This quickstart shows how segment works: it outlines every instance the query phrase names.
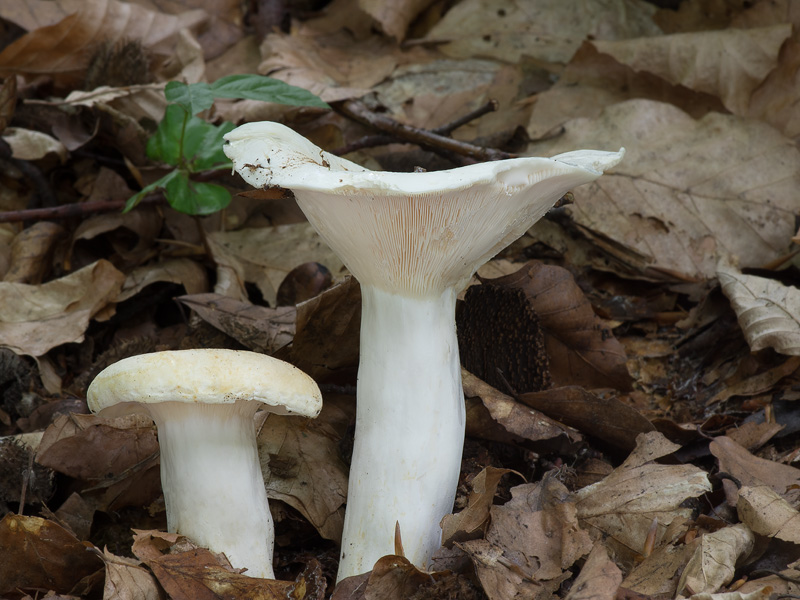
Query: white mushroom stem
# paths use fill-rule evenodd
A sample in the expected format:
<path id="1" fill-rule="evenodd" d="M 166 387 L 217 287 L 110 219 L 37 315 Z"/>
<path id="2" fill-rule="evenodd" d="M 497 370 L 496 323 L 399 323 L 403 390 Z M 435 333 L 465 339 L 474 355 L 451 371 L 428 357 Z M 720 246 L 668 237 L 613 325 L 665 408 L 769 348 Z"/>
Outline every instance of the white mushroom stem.
<path id="1" fill-rule="evenodd" d="M 248 576 L 273 579 L 272 558 L 274 542 L 274 531 L 258 455 L 254 418 L 258 403 L 239 401 L 234 405 L 208 405 L 183 402 L 166 402 L 150 405 L 149 410 L 157 426 L 161 455 L 161 474 L 169 531 L 179 533 L 216 552 L 223 552 L 235 568 L 246 568 Z"/>
<path id="2" fill-rule="evenodd" d="M 465 417 L 454 315 L 456 292 L 451 287 L 436 297 L 413 298 L 387 292 L 370 285 L 362 285 L 362 328 L 356 427 L 340 566 L 340 577 L 369 571 L 380 557 L 394 553 L 394 531 L 398 522 L 407 558 L 415 564 L 425 565 L 441 543 L 441 530 L 435 526 L 452 508 L 459 475 L 465 424 Z"/>

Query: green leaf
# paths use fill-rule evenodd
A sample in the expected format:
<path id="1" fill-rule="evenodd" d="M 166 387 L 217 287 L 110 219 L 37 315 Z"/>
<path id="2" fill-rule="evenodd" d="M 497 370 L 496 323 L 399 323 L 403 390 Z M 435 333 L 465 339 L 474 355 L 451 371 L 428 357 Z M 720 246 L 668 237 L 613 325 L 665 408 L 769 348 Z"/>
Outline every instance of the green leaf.
<path id="1" fill-rule="evenodd" d="M 165 88 L 165 94 L 166 98 L 169 102 L 179 104 L 184 107 L 186 111 L 193 115 L 208 109 L 213 105 L 214 100 L 214 96 L 208 83 L 196 83 L 188 85 L 177 81 L 170 81 Z"/>
<path id="2" fill-rule="evenodd" d="M 164 189 L 172 179 L 179 176 L 179 171 L 173 170 L 156 181 L 146 186 L 140 191 L 128 199 L 122 213 L 130 211 L 133 208 L 140 202 L 143 197 L 160 188 Z"/>
<path id="3" fill-rule="evenodd" d="M 167 182 L 165 190 L 168 202 L 174 209 L 188 214 L 199 215 L 211 214 L 225 208 L 231 201 L 230 193 L 223 187 L 218 185 L 191 181 L 185 171 L 175 171 L 178 175 Z"/>
<path id="4" fill-rule="evenodd" d="M 234 124 L 229 122 L 225 122 L 217 126 L 213 127 L 207 131 L 192 160 L 191 166 L 193 170 L 200 171 L 200 170 L 223 167 L 231 164 L 230 161 L 224 153 L 223 148 L 224 141 L 223 136 L 235 128 Z"/>
<path id="5" fill-rule="evenodd" d="M 182 154 L 181 150 L 182 134 L 185 124 L 190 118 L 189 113 L 179 104 L 169 104 L 166 109 L 165 115 L 153 136 L 148 140 L 147 149 L 148 158 L 175 166 L 179 164 Z"/>
<path id="6" fill-rule="evenodd" d="M 210 85 L 211 92 L 215 98 L 221 98 L 248 99 L 297 106 L 310 106 L 324 108 L 330 107 L 317 96 L 308 91 L 273 78 L 257 75 L 240 74 L 227 76 L 219 79 Z"/>

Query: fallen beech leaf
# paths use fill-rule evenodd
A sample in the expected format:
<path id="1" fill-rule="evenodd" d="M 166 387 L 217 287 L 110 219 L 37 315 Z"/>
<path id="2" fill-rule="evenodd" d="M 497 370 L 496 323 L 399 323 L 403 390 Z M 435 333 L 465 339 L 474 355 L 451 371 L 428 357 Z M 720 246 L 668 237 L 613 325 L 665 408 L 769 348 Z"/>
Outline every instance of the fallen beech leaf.
<path id="1" fill-rule="evenodd" d="M 794 373 L 800 366 L 800 356 L 796 356 L 786 360 L 777 366 L 726 387 L 707 401 L 708 406 L 736 396 L 756 396 L 772 392 L 778 382 Z M 800 354 L 800 343 L 796 348 Z M 800 342 L 800 330 L 798 334 Z"/>
<path id="2" fill-rule="evenodd" d="M 151 573 L 140 566 L 139 561 L 114 555 L 106 549 L 102 554 L 106 570 L 106 575 L 103 596 L 103 600 L 160 600 L 161 594 L 155 579 Z"/>
<path id="3" fill-rule="evenodd" d="M 746 559 L 753 548 L 754 538 L 753 532 L 744 524 L 736 524 L 702 536 L 699 544 L 681 576 L 678 586 L 678 592 L 694 594 L 715 592 L 732 580 L 735 572 L 735 566 L 739 560 Z"/>
<path id="4" fill-rule="evenodd" d="M 141 266 L 134 269 L 127 277 L 116 302 L 121 302 L 134 296 L 153 283 L 162 282 L 168 282 L 182 285 L 188 294 L 200 294 L 208 289 L 208 282 L 205 269 L 196 261 L 186 258 L 172 258 L 155 264 Z"/>
<path id="5" fill-rule="evenodd" d="M 477 397 L 487 410 L 492 420 L 519 440 L 527 440 L 535 442 L 547 441 L 548 445 L 561 446 L 561 450 L 568 451 L 569 447 L 580 442 L 582 438 L 580 434 L 545 415 L 518 402 L 477 378 L 462 368 L 462 383 L 467 399 Z M 468 417 L 468 430 L 479 437 L 492 431 L 487 432 L 471 424 Z"/>
<path id="6" fill-rule="evenodd" d="M 519 567 L 525 576 L 537 581 L 557 579 L 580 558 L 590 552 L 592 544 L 589 534 L 580 527 L 575 503 L 565 486 L 550 473 L 540 482 L 533 484 L 525 484 L 511 488 L 512 498 L 504 505 L 491 507 L 491 521 L 485 540 L 503 549 L 503 555 L 507 561 Z M 471 541 L 460 546 L 467 549 Z"/>
<path id="7" fill-rule="evenodd" d="M 321 239 L 308 223 L 282 225 L 273 227 L 242 229 L 235 231 L 210 233 L 207 238 L 209 249 L 217 265 L 218 279 L 215 292 L 242 300 L 246 297 L 243 286 L 245 282 L 254 282 L 270 307 L 276 305 L 277 290 L 287 274 L 299 264 L 310 262 L 318 262 L 326 266 L 332 274 L 335 281 L 340 278 L 344 270 L 343 264 Z"/>
<path id="8" fill-rule="evenodd" d="M 696 548 L 700 543 L 700 537 L 689 543 L 669 543 L 658 547 L 629 573 L 622 583 L 622 587 L 631 591 L 642 595 L 646 598 L 663 596 L 673 598 L 676 592 L 680 576 L 689 560 L 694 554 Z"/>
<path id="9" fill-rule="evenodd" d="M 783 354 L 792 355 L 800 355 L 800 290 L 777 281 L 752 275 L 746 275 L 731 267 L 718 267 L 717 274 L 723 292 L 729 299 L 750 347 L 753 352 L 769 347 Z"/>
<path id="10" fill-rule="evenodd" d="M 89 57 L 89 49 L 100 40 L 113 43 L 123 38 L 141 40 L 144 46 L 152 50 L 167 53 L 167 47 L 161 47 L 173 39 L 181 29 L 199 26 L 208 17 L 204 10 L 188 11 L 176 16 L 150 10 L 140 6 L 114 0 L 98 0 L 81 3 L 79 12 L 71 14 L 55 24 L 37 29 L 23 36 L 5 48 L 0 54 L 0 76 L 19 73 L 67 73 L 76 76 L 87 66 Z"/>
<path id="11" fill-rule="evenodd" d="M 187 538 L 177 533 L 172 533 L 156 530 L 141 530 L 133 529 L 134 535 L 134 540 L 131 549 L 132 553 L 140 560 L 145 563 L 158 558 L 169 551 L 179 552 L 198 548 L 197 545 Z"/>
<path id="12" fill-rule="evenodd" d="M 47 221 L 41 221 L 24 229 L 15 236 L 11 246 L 10 267 L 3 277 L 3 281 L 34 284 L 40 284 L 44 276 L 50 269 L 52 265 L 50 264 L 55 246 L 59 240 L 65 236 L 66 230 L 60 225 Z"/>
<path id="13" fill-rule="evenodd" d="M 650 421 L 634 408 L 614 397 L 601 397 L 576 386 L 567 386 L 518 395 L 519 402 L 538 410 L 563 423 L 625 450 L 634 450 L 636 435 L 656 430 Z"/>
<path id="14" fill-rule="evenodd" d="M 161 585 L 173 600 L 239 600 L 244 597 L 253 600 L 300 600 L 294 592 L 297 583 L 256 578 L 233 572 L 224 568 L 209 550 L 202 548 L 166 555 L 145 561 L 152 570 Z"/>
<path id="15" fill-rule="evenodd" d="M 62 344 L 81 341 L 91 318 L 113 301 L 119 291 L 125 276 L 106 260 L 100 260 L 63 277 L 37 286 L 17 283 L 0 282 L 0 338 L 2 345 L 10 348 L 19 354 L 41 356 L 51 349 Z"/>
<path id="16" fill-rule="evenodd" d="M 573 583 L 565 600 L 615 600 L 617 596 L 617 589 L 622 581 L 622 573 L 615 563 L 610 559 L 606 550 L 600 543 L 596 543 L 586 560 L 582 569 Z"/>
<path id="17" fill-rule="evenodd" d="M 405 0 L 401 2 L 381 0 L 358 0 L 359 7 L 372 16 L 380 25 L 382 29 L 387 35 L 395 37 L 399 41 L 403 41 L 408 27 L 421 11 L 432 3 L 432 0 Z"/>
<path id="18" fill-rule="evenodd" d="M 89 551 L 91 544 L 81 542 L 65 529 L 54 522 L 37 517 L 30 517 L 7 513 L 0 522 L 0 566 L 0 594 L 5 595 L 20 589 L 49 589 L 66 594 L 83 578 L 101 569 L 103 565 L 98 556 Z"/>
<path id="19" fill-rule="evenodd" d="M 139 264 L 152 253 L 152 246 L 162 227 L 164 219 L 157 209 L 145 208 L 141 207 L 136 210 L 127 213 L 113 212 L 97 215 L 83 220 L 73 233 L 73 248 L 81 240 L 91 240 L 103 235 L 106 242 L 110 244 L 116 254 L 133 264 Z M 131 244 L 129 232 L 138 237 L 135 244 Z M 116 191 L 124 194 L 126 189 L 118 186 Z"/>
<path id="20" fill-rule="evenodd" d="M 504 475 L 510 473 L 520 474 L 512 470 L 492 467 L 484 467 L 469 483 L 472 489 L 469 495 L 467 507 L 458 513 L 446 515 L 442 521 L 442 545 L 449 547 L 454 542 L 463 542 L 481 536 L 489 518 L 490 511 L 499 482 Z"/>
<path id="21" fill-rule="evenodd" d="M 271 355 L 290 343 L 294 337 L 296 309 L 292 306 L 273 308 L 262 307 L 217 294 L 209 293 L 180 296 L 175 299 L 192 309 L 206 322 L 235 339 L 250 350 Z"/>
<path id="22" fill-rule="evenodd" d="M 381 558 L 376 562 L 369 576 L 364 593 L 364 600 L 398 600 L 411 597 L 422 587 L 432 581 L 440 579 L 447 573 L 427 572 L 419 569 L 403 557 L 390 555 Z"/>
<path id="23" fill-rule="evenodd" d="M 540 61 L 566 63 L 584 39 L 621 39 L 654 35 L 661 32 L 651 19 L 655 9 L 642 2 L 619 0 L 609 3 L 586 0 L 565 5 L 555 0 L 541 1 L 532 6 L 525 2 L 509 2 L 502 0 L 469 0 L 460 3 L 449 10 L 441 21 L 428 32 L 426 39 L 449 41 L 442 48 L 443 53 L 458 57 L 487 56 L 511 63 L 518 63 L 524 55 Z"/>
<path id="24" fill-rule="evenodd" d="M 12 127 L 7 127 L 3 133 L 2 138 L 11 148 L 13 157 L 22 160 L 38 160 L 44 158 L 49 154 L 56 154 L 63 164 L 67 159 L 68 155 L 67 149 L 57 140 L 49 135 L 42 132 Z"/>
<path id="25" fill-rule="evenodd" d="M 744 486 L 739 491 L 737 510 L 740 520 L 756 533 L 770 537 L 773 537 L 796 544 L 800 544 L 800 513 L 770 487 L 764 486 Z"/>
<path id="26" fill-rule="evenodd" d="M 581 489 L 574 493 L 579 518 L 582 526 L 608 538 L 616 547 L 616 551 L 632 559 L 631 552 L 643 555 L 646 538 L 654 519 L 658 520 L 657 544 L 663 538 L 669 524 L 678 519 L 691 517 L 691 509 L 681 507 L 683 501 L 711 490 L 711 485 L 705 472 L 691 465 L 664 465 L 650 462 L 676 450 L 678 446 L 669 442 L 658 432 L 637 435 L 637 447 L 622 465 L 601 481 Z"/>
<path id="27" fill-rule="evenodd" d="M 724 436 L 720 436 L 711 441 L 709 448 L 711 452 L 719 461 L 719 469 L 738 479 L 741 485 L 753 487 L 765 484 L 771 488 L 793 506 L 800 502 L 800 469 L 754 456 L 730 438 Z M 734 487 L 728 500 L 732 507 L 737 504 L 738 493 Z"/>
<path id="28" fill-rule="evenodd" d="M 705 31 L 641 38 L 634 40 L 593 42 L 598 51 L 612 56 L 618 61 L 638 71 L 648 71 L 672 83 L 720 97 L 728 110 L 743 116 L 746 112 L 753 92 L 776 65 L 779 51 L 783 43 L 791 34 L 792 28 L 789 23 L 774 26 L 750 29 L 725 29 L 717 31 Z"/>
<path id="29" fill-rule="evenodd" d="M 340 542 L 344 517 L 344 504 L 347 496 L 348 470 L 339 455 L 339 441 L 344 436 L 351 421 L 354 408 L 353 398 L 326 396 L 322 410 L 316 419 L 306 419 L 293 416 L 269 415 L 258 436 L 259 451 L 268 497 L 285 502 L 302 513 L 324 538 Z"/>
<path id="30" fill-rule="evenodd" d="M 653 279 L 710 279 L 716 276 L 717 254 L 739 255 L 741 267 L 761 266 L 788 254 L 795 229 L 793 217 L 796 211 L 796 179 L 800 166 L 800 153 L 793 143 L 764 122 L 711 112 L 697 121 L 669 104 L 645 100 L 631 100 L 608 107 L 596 118 L 571 120 L 565 124 L 565 133 L 556 139 L 534 143 L 528 149 L 529 154 L 550 155 L 576 148 L 627 147 L 623 162 L 594 183 L 574 189 L 575 203 L 566 208 L 580 232 L 602 245 L 610 260 L 630 261 L 630 249 L 647 258 L 644 269 L 639 262 L 630 264 L 631 269 Z"/>
<path id="31" fill-rule="evenodd" d="M 538 319 L 544 338 L 544 348 L 549 364 L 549 375 L 554 385 L 576 385 L 595 388 L 604 387 L 629 388 L 631 379 L 625 366 L 626 358 L 624 349 L 595 314 L 589 302 L 567 269 L 532 261 L 514 273 L 503 277 L 484 281 L 482 286 L 474 286 L 467 291 L 463 307 L 459 312 L 459 327 L 469 326 L 472 335 L 459 340 L 459 346 L 464 346 L 465 366 L 469 370 L 472 363 L 481 366 L 478 375 L 484 374 L 490 383 L 498 379 L 497 369 L 503 370 L 513 389 L 520 393 L 538 390 L 521 388 L 515 378 L 519 370 L 513 368 L 513 356 L 503 363 L 498 348 L 500 337 L 513 339 L 512 331 L 522 326 L 515 323 L 493 318 L 489 300 L 503 304 L 503 291 L 508 293 L 507 303 L 511 303 L 521 291 Z M 483 286 L 495 288 L 496 294 L 487 298 L 486 306 L 471 321 L 465 318 L 472 294 L 479 298 Z M 516 359 L 535 363 L 527 369 L 536 371 L 539 354 L 535 350 L 534 341 L 526 339 L 519 342 L 527 343 L 530 354 Z M 531 382 L 540 380 L 545 387 L 548 382 L 541 377 L 528 377 Z M 523 320 L 524 314 L 517 310 L 514 315 Z M 525 351 L 521 348 L 514 355 Z"/>

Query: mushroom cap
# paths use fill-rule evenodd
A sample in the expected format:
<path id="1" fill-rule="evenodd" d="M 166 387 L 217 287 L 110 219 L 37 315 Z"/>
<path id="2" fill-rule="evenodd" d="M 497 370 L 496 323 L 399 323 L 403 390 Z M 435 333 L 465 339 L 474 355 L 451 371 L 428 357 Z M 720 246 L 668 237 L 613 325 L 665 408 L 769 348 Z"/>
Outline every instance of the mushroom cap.
<path id="1" fill-rule="evenodd" d="M 523 234 L 569 189 L 592 181 L 619 162 L 625 153 L 582 150 L 561 154 L 553 158 L 527 157 L 474 164 L 449 170 L 418 173 L 375 172 L 328 153 L 287 127 L 270 121 L 243 125 L 227 134 L 224 150 L 239 174 L 253 187 L 279 186 L 293 190 L 298 204 L 312 225 L 362 284 L 374 285 L 388 292 L 419 297 L 433 297 L 449 287 L 462 288 L 478 267 Z"/>
<path id="2" fill-rule="evenodd" d="M 252 352 L 221 349 L 195 349 L 161 352 L 139 355 L 124 359 L 106 368 L 95 378 L 87 391 L 88 407 L 94 412 L 116 413 L 113 407 L 131 403 L 153 404 L 167 401 L 204 404 L 234 404 L 238 401 L 253 401 L 263 403 L 270 412 L 315 417 L 321 409 L 322 403 L 320 390 L 312 378 L 289 363 L 264 355 Z"/>

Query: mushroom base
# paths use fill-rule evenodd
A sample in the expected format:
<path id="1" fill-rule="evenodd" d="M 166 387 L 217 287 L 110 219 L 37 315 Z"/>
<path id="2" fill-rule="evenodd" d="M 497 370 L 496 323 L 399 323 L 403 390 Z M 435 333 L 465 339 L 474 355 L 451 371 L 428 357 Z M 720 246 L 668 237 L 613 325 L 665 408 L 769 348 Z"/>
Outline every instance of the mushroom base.
<path id="1" fill-rule="evenodd" d="M 399 526 L 405 557 L 424 569 L 441 543 L 440 520 L 452 511 L 459 476 L 465 426 L 465 412 L 454 318 L 456 294 L 451 288 L 434 298 L 403 297 L 362 283 L 362 323 L 355 440 L 351 469 L 338 580 L 371 570 L 375 562 L 384 555 L 395 554 L 395 526 Z"/>
<path id="2" fill-rule="evenodd" d="M 148 407 L 157 425 L 161 457 L 161 475 L 169 531 L 179 533 L 216 552 L 223 552 L 234 568 L 247 568 L 246 575 L 273 579 L 272 559 L 274 540 L 274 530 L 258 456 L 254 418 L 257 407 L 256 403 L 238 402 L 234 404 L 206 405 L 182 402 L 166 402 Z"/>

